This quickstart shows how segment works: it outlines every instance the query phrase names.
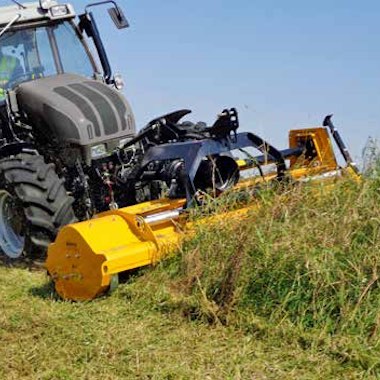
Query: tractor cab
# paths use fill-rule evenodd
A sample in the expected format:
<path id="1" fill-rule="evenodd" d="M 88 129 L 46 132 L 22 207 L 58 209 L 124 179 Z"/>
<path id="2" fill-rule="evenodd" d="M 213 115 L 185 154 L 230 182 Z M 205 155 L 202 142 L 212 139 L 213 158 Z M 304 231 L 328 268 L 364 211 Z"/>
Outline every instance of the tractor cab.
<path id="1" fill-rule="evenodd" d="M 73 7 L 69 4 L 59 4 L 53 0 L 40 0 L 40 3 L 30 3 L 22 4 L 15 1 L 13 5 L 7 7 L 3 7 L 0 16 L 0 101 L 4 101 L 7 91 L 13 89 L 20 83 L 53 76 L 66 73 L 79 75 L 88 78 L 97 78 L 109 84 L 114 84 L 109 62 L 99 34 L 93 14 L 88 10 L 93 6 L 110 3 L 114 6 L 108 10 L 117 28 L 126 28 L 128 24 L 120 8 L 112 1 L 105 1 L 88 5 L 84 14 L 79 16 L 79 24 L 74 23 L 76 17 Z M 91 38 L 98 55 L 97 60 L 92 56 L 85 36 Z M 103 73 L 98 69 L 96 61 L 100 62 L 103 69 Z"/>
<path id="2" fill-rule="evenodd" d="M 0 13 L 0 141 L 4 136 L 10 141 L 28 141 L 35 145 L 39 141 L 39 151 L 53 141 L 59 150 L 67 146 L 78 148 L 87 165 L 91 165 L 92 158 L 99 155 L 106 155 L 119 145 L 119 141 L 135 135 L 135 124 L 131 107 L 121 92 L 123 82 L 118 75 L 113 76 L 110 64 L 93 14 L 89 9 L 106 4 L 112 4 L 108 11 L 116 27 L 121 29 L 129 26 L 122 11 L 114 1 L 108 0 L 87 5 L 83 14 L 76 15 L 71 4 L 59 4 L 54 0 L 41 0 L 37 3 L 20 3 L 15 0 L 11 0 L 13 5 L 2 7 Z M 12 120 L 10 129 L 8 120 Z"/>
<path id="3" fill-rule="evenodd" d="M 22 82 L 38 79 L 65 73 L 74 73 L 89 78 L 93 78 L 97 70 L 95 63 L 83 39 L 79 38 L 74 24 L 70 21 L 61 21 L 35 26 L 31 26 L 10 31 L 4 33 L 0 40 L 0 99 L 4 99 L 6 92 Z"/>

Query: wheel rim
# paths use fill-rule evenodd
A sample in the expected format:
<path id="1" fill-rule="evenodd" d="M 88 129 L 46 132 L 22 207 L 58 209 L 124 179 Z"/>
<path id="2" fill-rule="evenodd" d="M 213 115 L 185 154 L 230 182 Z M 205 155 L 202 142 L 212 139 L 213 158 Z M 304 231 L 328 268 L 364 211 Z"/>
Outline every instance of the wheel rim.
<path id="1" fill-rule="evenodd" d="M 13 197 L 6 190 L 0 190 L 0 249 L 5 255 L 13 259 L 19 258 L 22 254 L 24 249 L 25 239 L 22 233 L 23 225 L 23 213 L 21 208 L 16 205 Z"/>

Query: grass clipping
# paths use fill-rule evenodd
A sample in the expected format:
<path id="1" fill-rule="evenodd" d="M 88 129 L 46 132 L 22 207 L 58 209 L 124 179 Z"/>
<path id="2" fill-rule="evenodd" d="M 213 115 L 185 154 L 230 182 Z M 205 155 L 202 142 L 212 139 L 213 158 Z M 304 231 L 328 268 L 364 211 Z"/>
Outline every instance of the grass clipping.
<path id="1" fill-rule="evenodd" d="M 262 206 L 247 218 L 233 223 L 225 219 L 213 225 L 199 227 L 196 236 L 185 243 L 179 255 L 163 263 L 148 275 L 151 281 L 164 284 L 166 292 L 160 306 L 167 310 L 178 311 L 190 319 L 208 323 L 234 326 L 258 337 L 277 337 L 283 341 L 296 342 L 306 349 L 314 349 L 327 354 L 342 363 L 376 373 L 380 370 L 379 360 L 380 296 L 379 280 L 380 270 L 380 181 L 376 179 L 367 179 L 359 184 L 349 180 L 341 180 L 328 189 L 310 184 L 295 187 L 278 196 L 272 191 L 262 192 L 260 201 Z M 218 211 L 224 212 L 222 205 Z"/>

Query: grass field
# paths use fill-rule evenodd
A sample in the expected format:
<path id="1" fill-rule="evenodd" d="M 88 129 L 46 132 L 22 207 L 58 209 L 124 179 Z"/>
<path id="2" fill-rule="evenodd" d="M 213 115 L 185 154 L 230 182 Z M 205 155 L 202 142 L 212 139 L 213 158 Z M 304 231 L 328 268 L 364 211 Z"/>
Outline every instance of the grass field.
<path id="1" fill-rule="evenodd" d="M 380 181 L 371 178 L 362 184 L 343 181 L 332 191 L 321 193 L 307 186 L 290 190 L 280 197 L 269 191 L 262 194 L 262 208 L 247 219 L 233 225 L 227 221 L 208 227 L 202 226 L 194 238 L 186 242 L 178 255 L 153 268 L 142 271 L 121 285 L 112 295 L 86 303 L 63 302 L 57 299 L 44 273 L 11 268 L 0 268 L 0 379 L 376 379 L 380 374 L 380 289 L 378 285 L 380 269 L 379 251 L 380 245 Z"/>

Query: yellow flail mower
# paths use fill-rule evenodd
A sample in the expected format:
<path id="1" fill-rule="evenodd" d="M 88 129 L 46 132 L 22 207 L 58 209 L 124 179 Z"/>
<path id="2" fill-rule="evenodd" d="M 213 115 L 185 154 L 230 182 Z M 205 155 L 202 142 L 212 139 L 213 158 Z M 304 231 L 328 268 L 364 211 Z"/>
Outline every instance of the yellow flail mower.
<path id="1" fill-rule="evenodd" d="M 322 127 L 293 130 L 289 132 L 289 148 L 282 150 L 277 149 L 253 133 L 238 133 L 238 116 L 235 109 L 223 111 L 213 126 L 209 127 L 203 124 L 178 124 L 179 120 L 187 111 L 167 115 L 152 122 L 122 148 L 133 155 L 142 145 L 144 153 L 136 169 L 140 178 L 149 181 L 164 180 L 167 185 L 165 197 L 122 208 L 113 207 L 109 210 L 98 214 L 89 220 L 68 225 L 61 229 L 54 243 L 49 246 L 46 267 L 58 293 L 63 299 L 79 301 L 93 299 L 105 293 L 116 284 L 120 273 L 153 264 L 177 250 L 183 239 L 194 231 L 194 223 L 210 223 L 221 218 L 227 219 L 242 218 L 253 208 L 260 207 L 254 195 L 264 186 L 286 183 L 299 183 L 305 181 L 333 181 L 340 176 L 352 176 L 359 179 L 359 172 L 331 120 L 331 116 L 326 117 Z M 206 195 L 216 197 L 243 189 L 251 189 L 251 200 L 240 208 L 220 215 L 208 216 L 195 222 L 188 217 L 190 209 L 196 205 L 201 208 Z M 339 166 L 332 147 L 330 136 L 334 139 L 346 162 L 344 167 Z M 252 154 L 252 149 L 257 151 L 256 155 Z"/>

